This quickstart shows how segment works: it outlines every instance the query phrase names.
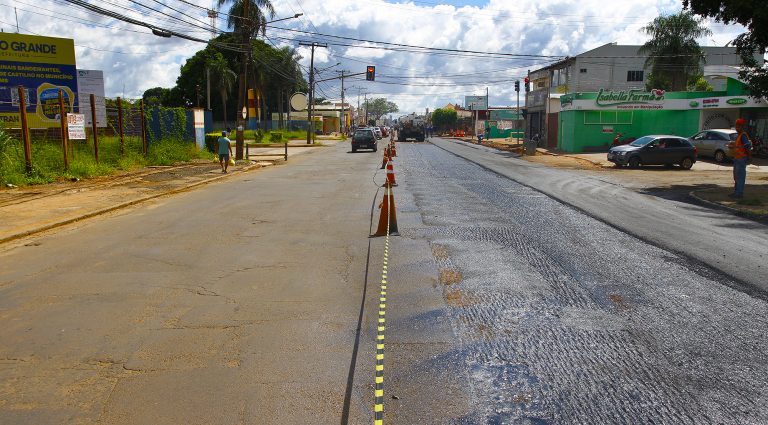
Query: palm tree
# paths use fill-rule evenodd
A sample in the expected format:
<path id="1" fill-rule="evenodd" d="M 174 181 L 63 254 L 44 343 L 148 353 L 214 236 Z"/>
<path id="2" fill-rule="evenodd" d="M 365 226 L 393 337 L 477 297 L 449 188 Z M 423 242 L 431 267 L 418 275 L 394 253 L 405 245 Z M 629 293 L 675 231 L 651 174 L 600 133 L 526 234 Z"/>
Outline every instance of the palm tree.
<path id="1" fill-rule="evenodd" d="M 648 79 L 648 85 L 660 89 L 678 91 L 685 91 L 690 78 L 701 74 L 701 67 L 706 58 L 704 52 L 695 39 L 711 35 L 711 31 L 702 25 L 705 19 L 697 18 L 689 11 L 682 11 L 677 14 L 658 17 L 640 30 L 652 37 L 639 49 L 639 53 L 648 55 L 645 64 L 646 68 L 651 67 L 651 73 Z"/>
<path id="2" fill-rule="evenodd" d="M 227 116 L 226 103 L 228 99 L 228 96 L 232 89 L 237 78 L 237 74 L 231 70 L 223 56 L 218 52 L 212 59 L 208 61 L 207 65 L 213 75 L 212 76 L 217 85 L 222 102 L 225 129 L 227 126 Z"/>
<path id="3" fill-rule="evenodd" d="M 248 19 L 243 18 L 244 0 L 216 0 L 219 8 L 230 2 L 231 4 L 228 14 L 227 24 L 229 28 L 233 28 L 235 32 L 240 33 L 245 30 L 250 30 L 250 36 L 256 35 L 260 32 L 264 35 L 266 30 L 267 17 L 262 10 L 266 10 L 270 18 L 274 17 L 275 11 L 273 6 L 270 0 L 248 0 Z"/>

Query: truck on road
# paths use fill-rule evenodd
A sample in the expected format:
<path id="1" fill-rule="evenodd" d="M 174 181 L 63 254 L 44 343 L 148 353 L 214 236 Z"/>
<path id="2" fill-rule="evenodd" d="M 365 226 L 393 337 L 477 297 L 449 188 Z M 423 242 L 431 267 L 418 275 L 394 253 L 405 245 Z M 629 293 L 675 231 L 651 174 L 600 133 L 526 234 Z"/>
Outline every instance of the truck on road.
<path id="1" fill-rule="evenodd" d="M 414 139 L 419 142 L 423 142 L 425 139 L 425 120 L 423 116 L 419 116 L 414 113 L 412 113 L 398 118 L 397 133 L 399 142 L 404 142 L 409 138 Z"/>

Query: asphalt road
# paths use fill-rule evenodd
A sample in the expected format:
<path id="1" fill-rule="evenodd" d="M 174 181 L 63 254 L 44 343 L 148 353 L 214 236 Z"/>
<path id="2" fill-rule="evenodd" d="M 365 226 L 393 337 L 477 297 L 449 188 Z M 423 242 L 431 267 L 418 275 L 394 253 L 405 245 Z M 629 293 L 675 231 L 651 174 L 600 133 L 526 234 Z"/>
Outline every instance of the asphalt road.
<path id="1" fill-rule="evenodd" d="M 379 281 L 383 264 L 383 240 L 368 238 L 372 203 L 385 174 L 378 170 L 381 154 L 348 152 L 348 145 L 343 144 L 294 159 L 288 165 L 260 170 L 31 239 L 0 252 L 0 424 L 102 423 L 107 424 L 369 424 L 373 417 L 373 391 Z M 696 248 L 687 255 L 637 231 L 627 234 L 596 213 L 611 204 L 607 195 L 636 204 L 616 207 L 616 214 L 640 210 L 633 217 L 650 222 L 667 207 L 678 221 L 685 207 L 652 199 L 488 151 L 440 140 L 433 144 L 398 144 L 396 201 L 400 236 L 391 238 L 386 311 L 385 424 L 767 424 L 768 306 L 759 285 L 719 265 L 717 270 L 696 259 Z M 743 242 L 761 244 L 765 229 L 711 212 L 697 209 L 690 226 L 708 221 L 743 225 Z M 691 234 L 689 240 L 710 246 L 726 232 L 718 228 Z M 542 188 L 547 194 L 510 179 L 501 173 Z M 583 206 L 592 195 L 597 212 Z M 754 270 L 760 259 L 743 262 Z"/>
<path id="2" fill-rule="evenodd" d="M 536 189 L 575 208 L 653 244 L 687 256 L 691 259 L 718 270 L 735 279 L 728 283 L 735 285 L 741 290 L 768 300 L 768 226 L 718 210 L 640 193 L 598 178 L 550 168 L 538 164 L 512 160 L 510 154 L 485 147 L 434 138 L 432 143 L 446 150 L 481 165 L 489 170 Z"/>
<path id="3" fill-rule="evenodd" d="M 424 225 L 404 231 L 404 238 L 430 240 L 455 333 L 462 344 L 461 353 L 474 408 L 470 414 L 453 420 L 458 423 L 526 424 L 768 424 L 768 409 L 764 402 L 768 392 L 767 301 L 743 291 L 739 282 L 686 256 L 655 246 L 590 216 L 542 193 L 499 174 L 503 173 L 543 187 L 554 196 L 565 193 L 606 207 L 605 191 L 625 204 L 616 213 L 638 210 L 632 217 L 648 221 L 662 208 L 655 199 L 627 206 L 636 196 L 591 182 L 577 181 L 567 173 L 534 167 L 520 160 L 447 141 L 438 141 L 434 144 L 403 144 L 398 152 L 400 192 L 412 192 Z M 498 172 L 493 172 L 447 151 L 456 152 Z M 670 205 L 672 217 L 681 217 L 680 206 Z M 759 235 L 766 231 L 751 224 L 745 227 Z M 758 260 L 752 257 L 746 262 L 754 271 Z M 670 227 L 657 223 L 657 232 Z M 698 232 L 686 239 L 695 243 Z"/>
<path id="4" fill-rule="evenodd" d="M 348 153 L 348 143 L 293 158 L 288 164 L 250 172 L 179 195 L 158 200 L 28 240 L 0 254 L 0 424 L 366 424 L 372 422 L 377 288 L 366 288 L 368 271 L 375 286 L 382 268 L 383 240 L 368 238 L 372 203 L 378 187 L 372 182 L 381 160 L 380 153 Z M 449 322 L 435 324 L 435 314 L 423 314 L 443 307 L 441 290 L 435 288 L 436 269 L 426 240 L 392 250 L 392 286 L 399 285 L 397 268 L 408 271 L 409 285 L 392 292 L 392 300 L 414 298 L 390 313 L 390 318 L 423 316 L 391 329 L 388 338 L 387 364 L 420 364 L 430 358 L 429 346 L 443 347 L 454 342 Z M 395 387 L 397 375 L 387 369 L 387 394 L 396 388 L 404 405 L 399 414 L 415 416 L 453 414 L 445 405 L 445 392 L 421 394 L 423 380 L 440 383 L 431 375 L 414 373 Z M 455 386 L 459 401 L 466 390 L 442 367 L 443 387 Z"/>

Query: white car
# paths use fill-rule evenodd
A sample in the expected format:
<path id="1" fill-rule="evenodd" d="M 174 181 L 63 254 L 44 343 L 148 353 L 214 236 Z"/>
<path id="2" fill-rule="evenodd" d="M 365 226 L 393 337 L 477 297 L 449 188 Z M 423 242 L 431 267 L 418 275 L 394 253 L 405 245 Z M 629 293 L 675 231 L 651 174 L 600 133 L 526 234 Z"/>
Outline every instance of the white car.
<path id="1" fill-rule="evenodd" d="M 383 134 L 380 128 L 381 127 L 373 127 L 373 129 L 377 139 L 381 139 L 383 138 Z"/>
<path id="2" fill-rule="evenodd" d="M 731 152 L 726 145 L 737 139 L 738 131 L 731 129 L 710 129 L 701 131 L 689 139 L 694 146 L 698 149 L 698 155 L 713 157 L 717 163 L 722 163 L 727 159 L 731 159 Z"/>

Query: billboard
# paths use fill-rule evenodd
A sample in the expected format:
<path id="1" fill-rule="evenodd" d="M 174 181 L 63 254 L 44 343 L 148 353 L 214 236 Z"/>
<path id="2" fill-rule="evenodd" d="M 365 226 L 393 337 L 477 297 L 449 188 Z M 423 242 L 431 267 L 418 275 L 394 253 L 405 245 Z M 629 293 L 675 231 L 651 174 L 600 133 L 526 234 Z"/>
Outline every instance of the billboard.
<path id="1" fill-rule="evenodd" d="M 3 32 L 0 36 L 0 123 L 7 127 L 20 127 L 18 86 L 23 86 L 26 103 L 28 121 L 30 128 L 56 127 L 60 125 L 58 100 L 59 90 L 63 91 L 65 108 L 65 112 L 72 112 L 77 92 L 77 81 L 75 60 L 74 43 L 72 39 L 45 37 Z"/>
<path id="2" fill-rule="evenodd" d="M 465 103 L 464 107 L 469 110 L 487 110 L 488 106 L 487 97 L 485 96 L 465 96 Z"/>
<path id="3" fill-rule="evenodd" d="M 78 97 L 79 101 L 78 105 L 80 113 L 85 115 L 86 120 L 85 125 L 91 127 L 92 123 L 90 105 L 90 94 L 94 94 L 96 107 L 95 109 L 96 115 L 97 127 L 107 127 L 107 117 L 105 101 L 105 95 L 103 71 L 99 70 L 77 70 L 77 81 Z"/>

